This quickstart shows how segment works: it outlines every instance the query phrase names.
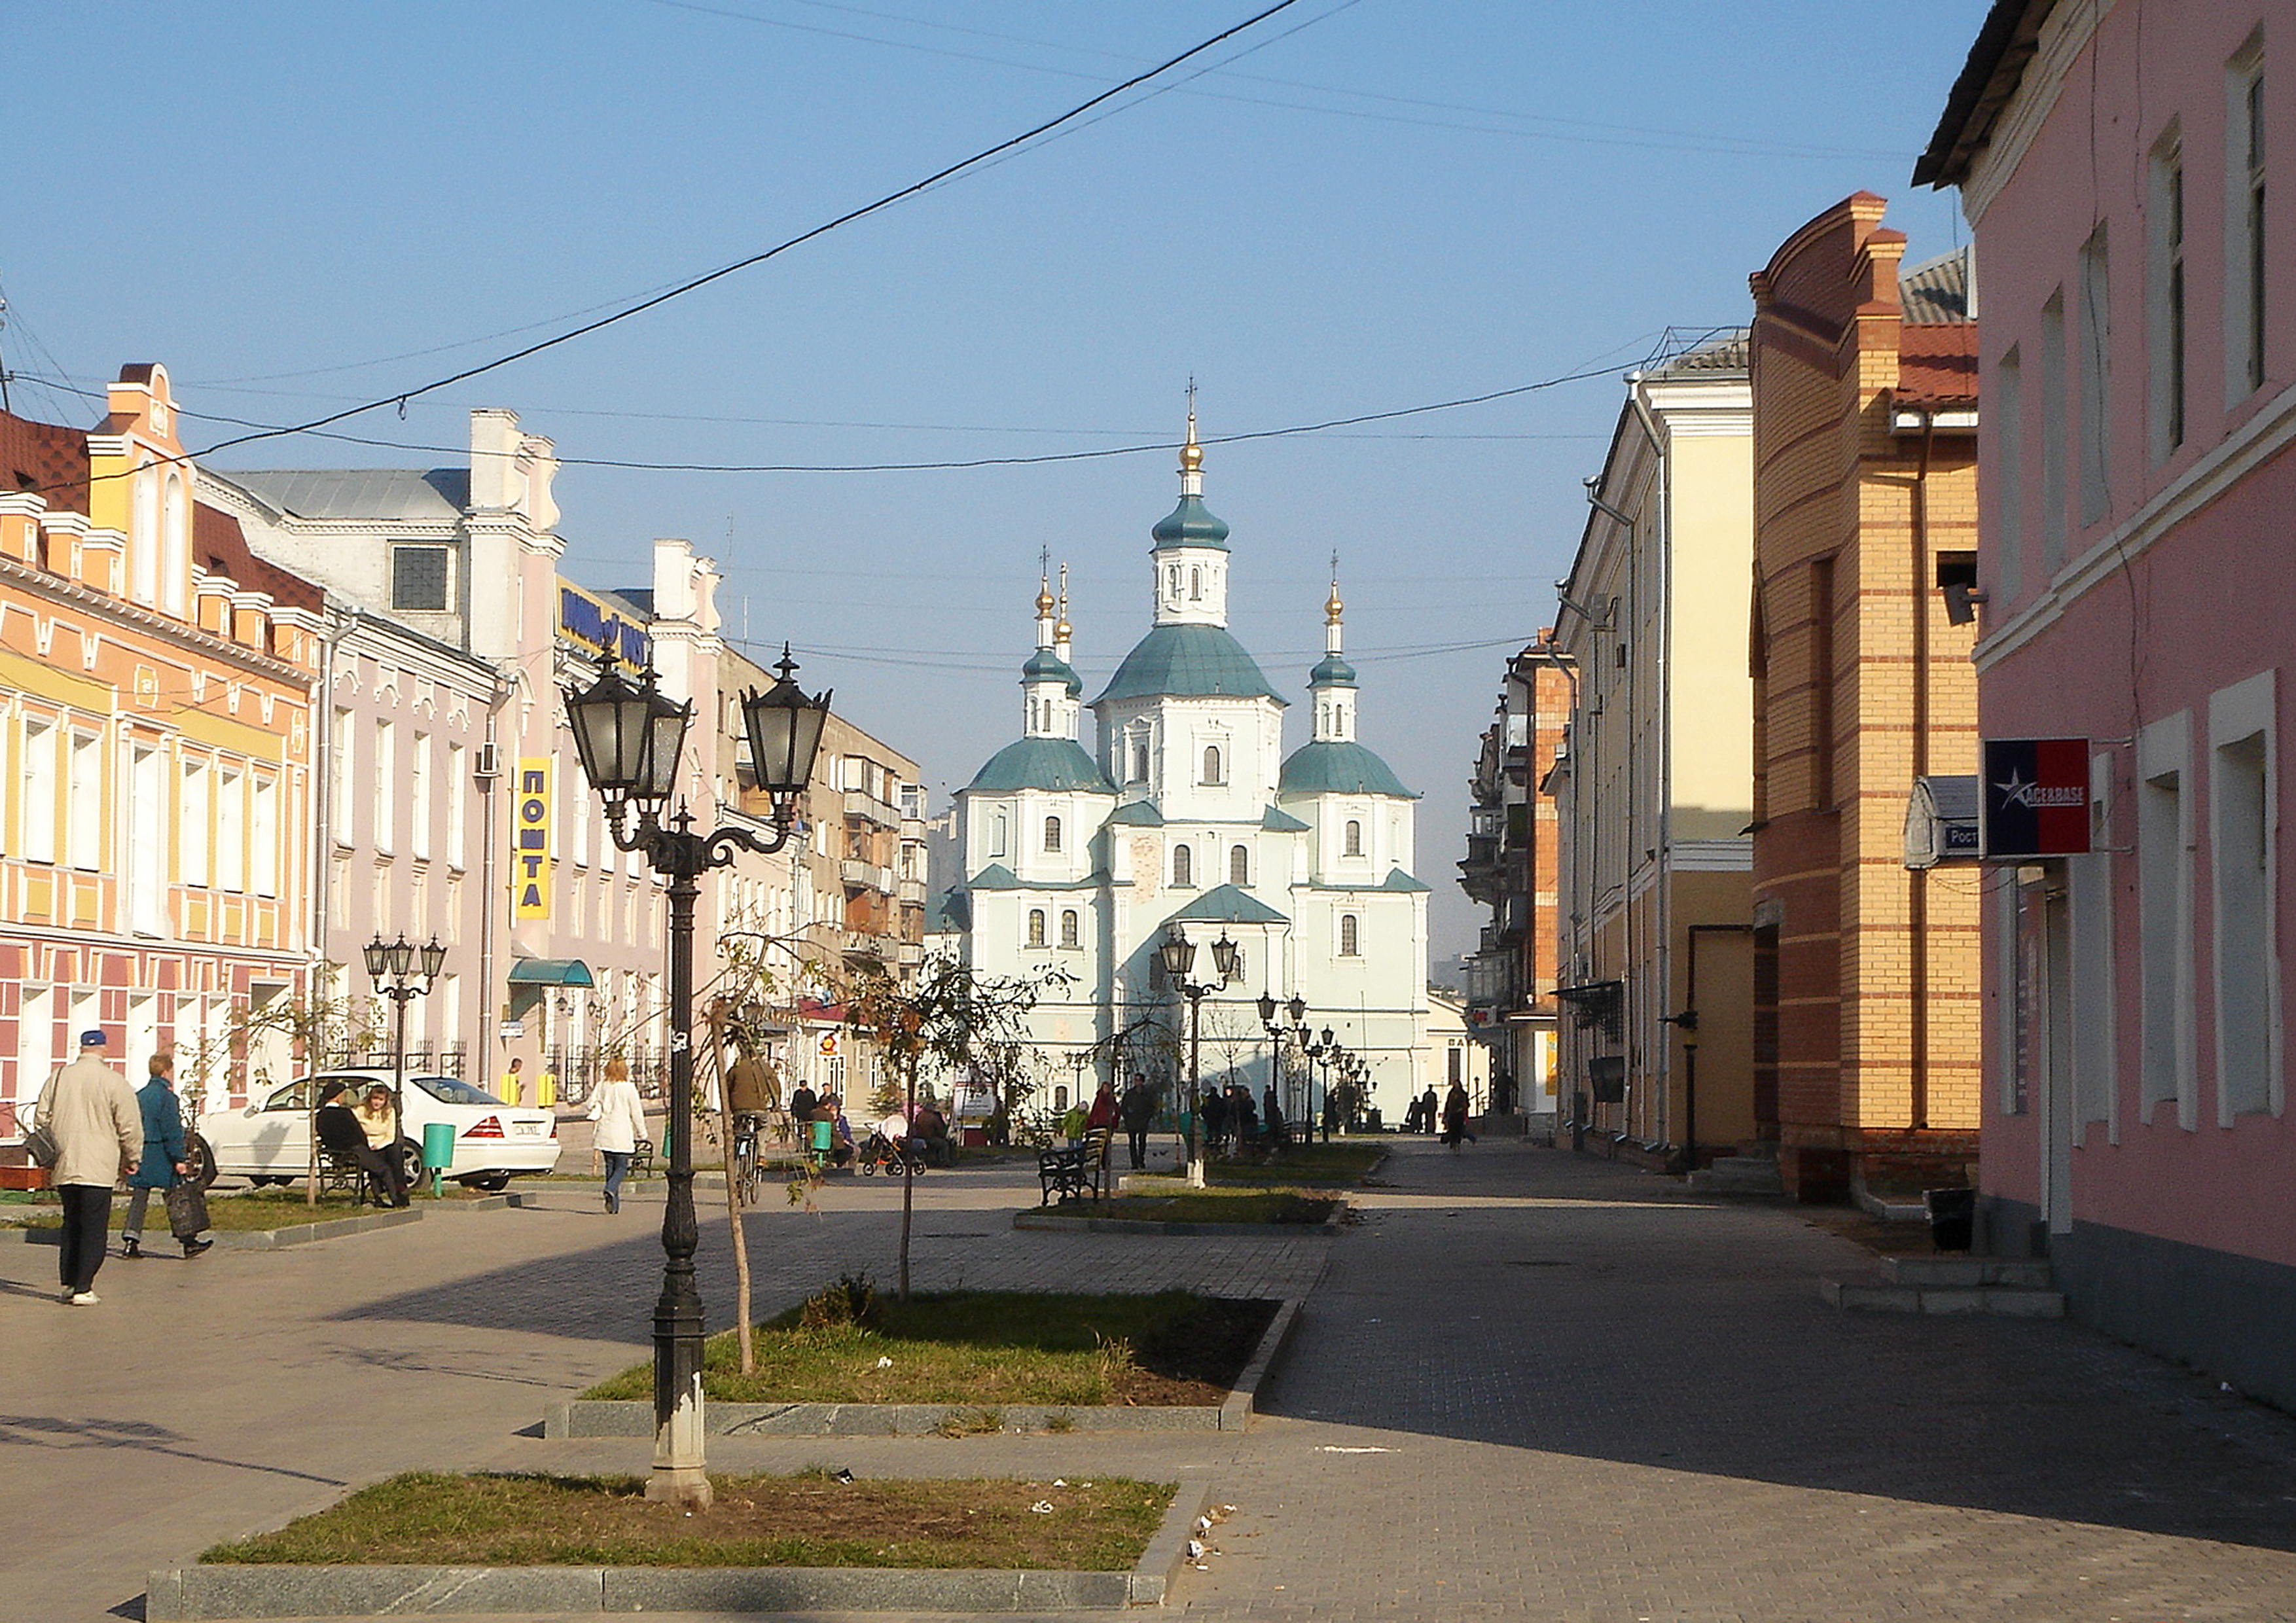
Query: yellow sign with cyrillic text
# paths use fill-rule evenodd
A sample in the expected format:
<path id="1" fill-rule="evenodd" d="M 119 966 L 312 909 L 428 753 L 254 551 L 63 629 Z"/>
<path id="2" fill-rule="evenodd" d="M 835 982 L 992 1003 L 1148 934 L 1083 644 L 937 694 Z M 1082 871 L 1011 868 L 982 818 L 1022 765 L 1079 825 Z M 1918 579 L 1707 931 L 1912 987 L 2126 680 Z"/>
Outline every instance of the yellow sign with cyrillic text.
<path id="1" fill-rule="evenodd" d="M 513 807 L 513 843 L 512 860 L 513 917 L 517 919 L 546 919 L 550 916 L 552 783 L 554 764 L 551 758 L 521 758 Z"/>

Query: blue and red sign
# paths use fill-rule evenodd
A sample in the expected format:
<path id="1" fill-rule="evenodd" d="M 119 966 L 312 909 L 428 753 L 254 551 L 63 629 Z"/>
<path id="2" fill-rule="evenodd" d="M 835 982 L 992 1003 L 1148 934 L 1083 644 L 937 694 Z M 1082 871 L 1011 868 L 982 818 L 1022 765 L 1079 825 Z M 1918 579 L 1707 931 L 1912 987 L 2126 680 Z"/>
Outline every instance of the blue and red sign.
<path id="1" fill-rule="evenodd" d="M 2027 860 L 2089 854 L 2091 848 L 2088 742 L 2086 738 L 1983 741 L 1981 747 L 1980 830 L 1983 857 L 1992 860 Z"/>

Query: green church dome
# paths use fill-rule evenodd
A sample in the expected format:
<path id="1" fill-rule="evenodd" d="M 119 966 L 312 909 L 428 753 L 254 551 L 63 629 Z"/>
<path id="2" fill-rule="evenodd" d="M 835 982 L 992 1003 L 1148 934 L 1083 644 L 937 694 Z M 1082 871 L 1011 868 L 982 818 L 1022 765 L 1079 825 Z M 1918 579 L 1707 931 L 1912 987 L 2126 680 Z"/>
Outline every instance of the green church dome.
<path id="1" fill-rule="evenodd" d="M 968 792 L 999 793 L 1023 790 L 1070 791 L 1111 795 L 1117 793 L 1091 757 L 1072 739 L 1024 738 L 1005 746 L 987 762 L 968 787 Z"/>
<path id="2" fill-rule="evenodd" d="M 1180 546 L 1209 547 L 1225 551 L 1231 527 L 1207 510 L 1200 496 L 1183 495 L 1174 511 L 1154 527 L 1152 534 L 1156 545 L 1154 550 Z"/>
<path id="3" fill-rule="evenodd" d="M 1279 795 L 1336 792 L 1372 794 L 1403 799 L 1418 798 L 1403 785 L 1382 759 L 1361 745 L 1351 742 L 1319 741 L 1304 746 L 1283 762 L 1278 788 Z"/>
<path id="4" fill-rule="evenodd" d="M 1267 698 L 1284 705 L 1250 655 L 1226 627 L 1183 623 L 1154 627 L 1127 656 L 1095 704 L 1153 696 Z"/>

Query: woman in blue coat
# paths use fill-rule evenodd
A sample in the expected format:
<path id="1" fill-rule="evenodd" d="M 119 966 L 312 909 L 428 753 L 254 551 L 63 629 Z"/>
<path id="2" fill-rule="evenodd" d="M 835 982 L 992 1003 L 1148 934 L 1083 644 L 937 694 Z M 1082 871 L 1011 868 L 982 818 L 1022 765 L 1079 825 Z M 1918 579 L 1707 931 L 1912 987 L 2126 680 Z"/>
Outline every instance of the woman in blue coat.
<path id="1" fill-rule="evenodd" d="M 122 1226 L 122 1257 L 140 1258 L 143 1222 L 152 1191 L 167 1189 L 188 1173 L 187 1148 L 180 1106 L 172 1086 L 173 1055 L 163 1052 L 150 1058 L 148 1083 L 137 1090 L 144 1141 L 143 1156 L 127 1181 L 132 1193 Z M 188 1258 L 201 1255 L 214 1243 L 199 1234 L 183 1240 L 184 1255 Z"/>

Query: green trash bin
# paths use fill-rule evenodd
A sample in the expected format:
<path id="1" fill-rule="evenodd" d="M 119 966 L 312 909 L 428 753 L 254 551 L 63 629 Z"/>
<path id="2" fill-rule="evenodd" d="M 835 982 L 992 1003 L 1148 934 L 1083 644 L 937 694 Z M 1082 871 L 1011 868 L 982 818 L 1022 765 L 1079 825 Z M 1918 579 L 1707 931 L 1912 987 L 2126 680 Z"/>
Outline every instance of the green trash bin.
<path id="1" fill-rule="evenodd" d="M 453 1123 L 431 1122 L 423 1125 L 423 1156 L 425 1168 L 430 1172 L 433 1196 L 440 1192 L 441 1174 L 451 1165 L 455 1135 Z"/>
<path id="2" fill-rule="evenodd" d="M 810 1146 L 816 1168 L 825 1168 L 828 1165 L 834 1138 L 834 1124 L 825 1120 L 816 1120 L 810 1123 Z"/>

